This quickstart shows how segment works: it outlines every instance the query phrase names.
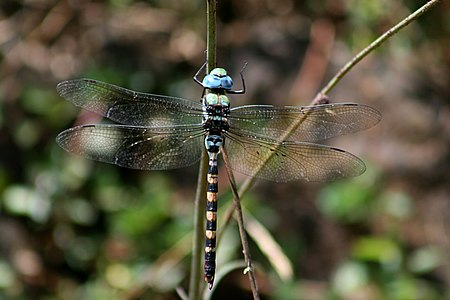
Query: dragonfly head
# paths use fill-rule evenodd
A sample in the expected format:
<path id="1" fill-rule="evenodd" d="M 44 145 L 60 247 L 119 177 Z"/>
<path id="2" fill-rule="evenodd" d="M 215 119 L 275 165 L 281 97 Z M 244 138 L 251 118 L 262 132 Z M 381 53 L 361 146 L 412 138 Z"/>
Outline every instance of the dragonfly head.
<path id="1" fill-rule="evenodd" d="M 233 82 L 230 76 L 227 75 L 227 71 L 225 69 L 221 68 L 214 68 L 209 74 L 205 76 L 202 82 L 203 88 L 214 89 L 231 90 L 232 86 L 233 86 Z"/>

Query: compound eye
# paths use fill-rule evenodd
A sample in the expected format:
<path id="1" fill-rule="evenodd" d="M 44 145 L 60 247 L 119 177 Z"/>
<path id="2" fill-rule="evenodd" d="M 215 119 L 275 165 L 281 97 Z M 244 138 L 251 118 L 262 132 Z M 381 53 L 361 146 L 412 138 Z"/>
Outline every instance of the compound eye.
<path id="1" fill-rule="evenodd" d="M 212 89 L 216 89 L 221 87 L 221 78 L 218 77 L 214 75 L 208 74 L 210 75 L 205 76 L 202 82 L 203 87 L 206 88 Z"/>
<path id="2" fill-rule="evenodd" d="M 222 78 L 221 79 L 221 85 L 223 89 L 229 90 L 231 89 L 233 85 L 233 82 L 231 78 L 232 77 L 226 76 Z"/>

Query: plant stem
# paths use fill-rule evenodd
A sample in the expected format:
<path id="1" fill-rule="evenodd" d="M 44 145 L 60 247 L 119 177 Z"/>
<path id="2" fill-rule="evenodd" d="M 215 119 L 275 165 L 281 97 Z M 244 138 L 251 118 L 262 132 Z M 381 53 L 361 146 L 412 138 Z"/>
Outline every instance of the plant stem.
<path id="1" fill-rule="evenodd" d="M 254 300 L 260 299 L 258 291 L 257 283 L 251 258 L 250 247 L 249 247 L 247 235 L 245 230 L 245 226 L 242 209 L 240 202 L 240 198 L 237 190 L 234 176 L 231 170 L 227 152 L 226 153 L 226 148 L 222 147 L 222 154 L 225 164 L 231 188 L 233 194 L 234 202 L 234 206 L 236 209 L 237 219 L 241 241 L 243 249 L 244 258 L 247 266 L 246 271 L 249 277 L 250 284 Z"/>
<path id="2" fill-rule="evenodd" d="M 406 26 L 433 7 L 435 5 L 442 0 L 431 0 L 390 29 L 383 34 L 379 37 L 367 47 L 360 52 L 355 56 L 342 68 L 339 71 L 328 83 L 316 96 L 313 102 L 314 103 L 320 98 L 324 95 L 328 94 L 347 73 L 360 61 L 366 56 L 374 50 L 380 46 L 387 40 L 399 31 Z"/>
<path id="3" fill-rule="evenodd" d="M 204 211 L 206 204 L 206 180 L 208 165 L 208 156 L 204 147 L 203 149 L 200 164 L 195 200 L 194 227 L 193 250 L 191 266 L 189 289 L 189 300 L 196 300 L 200 299 L 202 288 L 201 263 L 204 238 Z M 206 0 L 207 8 L 207 67 L 206 72 L 208 73 L 216 64 L 216 8 L 217 0 Z"/>
<path id="4" fill-rule="evenodd" d="M 378 38 L 366 48 L 348 62 L 328 83 L 316 96 L 314 100 L 309 105 L 315 105 L 322 99 L 324 99 L 325 95 L 330 92 L 343 77 L 360 61 L 371 52 L 378 47 L 390 37 L 397 33 L 401 29 L 429 10 L 441 0 L 431 0 L 417 10 L 406 18 L 401 21 Z M 239 190 L 239 195 L 242 197 L 250 188 L 254 184 L 255 177 L 250 177 L 244 181 Z M 295 123 L 299 123 L 297 119 L 284 135 L 285 136 L 290 134 L 296 128 Z M 226 211 L 226 216 L 231 216 L 234 206 L 229 209 L 232 211 Z"/>
<path id="5" fill-rule="evenodd" d="M 207 0 L 207 66 L 206 73 L 209 73 L 216 65 L 216 16 L 217 0 Z"/>

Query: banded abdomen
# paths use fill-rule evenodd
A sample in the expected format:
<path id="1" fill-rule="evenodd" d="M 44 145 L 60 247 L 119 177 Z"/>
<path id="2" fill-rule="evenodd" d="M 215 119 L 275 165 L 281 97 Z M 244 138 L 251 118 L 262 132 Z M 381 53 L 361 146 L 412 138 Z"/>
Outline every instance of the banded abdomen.
<path id="1" fill-rule="evenodd" d="M 216 240 L 217 218 L 217 204 L 218 182 L 218 168 L 217 159 L 223 140 L 220 135 L 210 135 L 205 138 L 205 144 L 209 157 L 209 164 L 207 178 L 207 194 L 206 217 L 205 248 L 205 254 L 204 269 L 205 281 L 207 282 L 210 289 L 212 288 L 215 276 L 216 260 Z"/>

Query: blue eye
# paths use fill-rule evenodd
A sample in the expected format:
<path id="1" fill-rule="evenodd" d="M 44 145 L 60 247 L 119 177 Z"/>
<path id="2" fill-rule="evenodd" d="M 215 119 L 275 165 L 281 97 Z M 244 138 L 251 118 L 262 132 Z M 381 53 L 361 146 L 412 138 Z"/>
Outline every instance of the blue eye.
<path id="1" fill-rule="evenodd" d="M 218 89 L 231 90 L 232 86 L 233 86 L 233 82 L 230 76 L 224 75 L 226 76 L 220 76 L 213 74 L 209 74 L 204 77 L 204 78 L 202 82 L 203 87 L 211 89 Z"/>
<path id="2" fill-rule="evenodd" d="M 208 74 L 210 75 L 205 76 L 202 82 L 203 87 L 211 89 L 214 89 L 221 88 L 221 78 L 218 77 L 214 75 Z"/>
<path id="3" fill-rule="evenodd" d="M 231 89 L 233 85 L 233 82 L 231 78 L 232 77 L 226 76 L 222 78 L 221 77 L 221 82 L 220 84 L 222 88 L 226 90 L 230 90 Z"/>

